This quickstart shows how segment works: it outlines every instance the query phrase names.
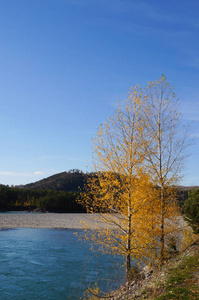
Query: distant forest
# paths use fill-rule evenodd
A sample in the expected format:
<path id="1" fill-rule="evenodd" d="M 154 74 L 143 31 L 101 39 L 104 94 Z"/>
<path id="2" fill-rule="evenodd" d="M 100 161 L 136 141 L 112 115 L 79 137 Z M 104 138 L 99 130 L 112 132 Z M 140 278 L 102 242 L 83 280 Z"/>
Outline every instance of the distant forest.
<path id="1" fill-rule="evenodd" d="M 59 212 L 85 212 L 85 209 L 81 205 L 76 202 L 77 198 L 80 197 L 80 191 L 84 191 L 84 186 L 86 179 L 89 175 L 87 175 L 80 171 L 75 169 L 68 172 L 65 172 L 54 175 L 40 181 L 22 186 L 18 187 L 11 187 L 3 185 L 0 185 L 0 211 L 21 210 L 25 210 L 32 211 L 36 210 L 40 211 Z"/>
<path id="2" fill-rule="evenodd" d="M 32 211 L 36 210 L 46 212 L 44 211 L 53 212 L 85 212 L 85 209 L 81 205 L 77 203 L 77 200 L 80 196 L 80 192 L 83 191 L 88 177 L 92 176 L 92 173 L 86 174 L 81 171 L 77 169 L 75 169 L 68 172 L 63 172 L 49 177 L 40 181 L 22 186 L 8 187 L 10 186 L 0 185 L 0 211 L 23 210 Z M 183 207 L 183 203 L 188 197 L 188 190 L 195 188 L 193 187 L 188 188 L 182 187 L 177 187 L 178 192 L 179 196 L 179 202 L 181 207 Z"/>

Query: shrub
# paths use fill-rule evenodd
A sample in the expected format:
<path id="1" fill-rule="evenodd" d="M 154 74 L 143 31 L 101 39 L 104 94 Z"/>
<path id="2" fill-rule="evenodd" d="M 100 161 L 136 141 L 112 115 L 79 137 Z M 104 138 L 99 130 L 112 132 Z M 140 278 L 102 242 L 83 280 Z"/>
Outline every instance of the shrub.
<path id="1" fill-rule="evenodd" d="M 127 282 L 131 282 L 134 281 L 136 282 L 140 280 L 141 278 L 142 280 L 142 274 L 140 269 L 137 265 L 133 265 L 130 269 L 127 274 Z"/>
<path id="2" fill-rule="evenodd" d="M 199 189 L 196 189 L 192 191 L 189 191 L 188 198 L 185 202 L 184 207 L 184 211 L 185 215 L 184 218 L 192 228 L 194 233 L 197 234 L 199 234 Z"/>

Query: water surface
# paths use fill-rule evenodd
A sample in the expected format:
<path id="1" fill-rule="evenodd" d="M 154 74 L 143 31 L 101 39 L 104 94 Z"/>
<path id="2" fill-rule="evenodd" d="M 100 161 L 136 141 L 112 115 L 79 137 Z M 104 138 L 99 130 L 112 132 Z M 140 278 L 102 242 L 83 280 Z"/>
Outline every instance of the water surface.
<path id="1" fill-rule="evenodd" d="M 101 283 L 104 290 L 107 282 L 110 289 L 118 287 L 118 283 L 124 276 L 124 269 L 120 270 L 121 264 L 121 258 L 115 258 L 105 255 L 104 256 L 91 252 L 87 243 L 79 240 L 73 233 L 79 231 L 70 229 L 65 230 L 51 229 L 41 229 L 22 228 L 18 229 L 0 230 L 0 296 L 1 300 L 31 300 L 35 299 L 39 300 L 44 299 L 56 300 L 69 299 L 80 299 L 85 291 L 85 286 L 97 281 L 100 283 L 102 278 L 109 280 Z"/>

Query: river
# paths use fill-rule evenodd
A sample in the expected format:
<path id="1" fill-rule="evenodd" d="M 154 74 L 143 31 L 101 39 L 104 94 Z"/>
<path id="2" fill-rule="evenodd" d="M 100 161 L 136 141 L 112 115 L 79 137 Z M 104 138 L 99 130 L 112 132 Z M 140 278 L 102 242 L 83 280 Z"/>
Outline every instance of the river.
<path id="1" fill-rule="evenodd" d="M 86 287 L 93 283 L 97 282 L 105 292 L 108 282 L 108 289 L 116 289 L 124 277 L 124 268 L 121 267 L 122 263 L 121 257 L 113 257 L 106 255 L 101 255 L 97 252 L 91 252 L 89 244 L 78 239 L 74 232 L 82 232 L 82 229 L 41 229 L 25 228 L 5 229 L 0 229 L 0 290 L 1 300 L 31 300 L 35 299 L 40 300 L 48 299 L 53 300 L 71 299 L 76 300 L 83 297 Z"/>

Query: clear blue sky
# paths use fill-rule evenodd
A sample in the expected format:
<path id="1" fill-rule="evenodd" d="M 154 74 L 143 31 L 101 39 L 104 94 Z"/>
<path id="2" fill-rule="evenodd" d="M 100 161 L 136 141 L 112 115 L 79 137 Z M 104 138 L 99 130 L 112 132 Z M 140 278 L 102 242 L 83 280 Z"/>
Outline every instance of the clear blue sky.
<path id="1" fill-rule="evenodd" d="M 157 80 L 163 73 L 174 87 L 181 104 L 181 108 L 185 121 L 192 121 L 192 134 L 195 138 L 195 143 L 190 149 L 191 156 L 187 161 L 183 185 L 199 185 L 199 42 L 199 0 L 187 0 L 105 0 L 0 0 L 0 141 L 0 183 L 14 185 L 30 183 L 63 171 L 77 168 L 86 171 L 86 166 L 91 157 L 91 138 L 95 133 L 97 127 L 111 116 L 115 105 L 118 101 L 126 98 L 129 87 L 139 84 L 143 87 L 150 81 Z"/>

